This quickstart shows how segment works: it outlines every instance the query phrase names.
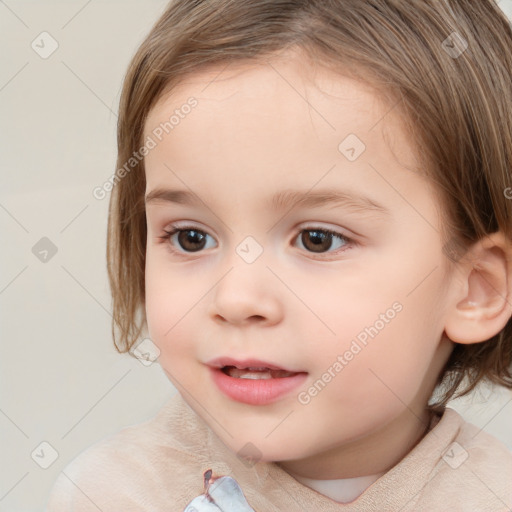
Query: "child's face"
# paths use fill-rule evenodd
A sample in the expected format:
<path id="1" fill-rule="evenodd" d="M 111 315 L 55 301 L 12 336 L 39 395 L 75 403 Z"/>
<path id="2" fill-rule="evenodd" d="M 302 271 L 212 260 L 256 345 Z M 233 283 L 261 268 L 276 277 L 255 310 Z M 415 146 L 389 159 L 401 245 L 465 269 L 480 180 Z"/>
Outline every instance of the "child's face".
<path id="1" fill-rule="evenodd" d="M 144 137 L 151 136 L 158 145 L 146 156 L 147 194 L 158 188 L 175 189 L 196 195 L 196 204 L 156 201 L 147 203 L 146 308 L 150 336 L 161 352 L 159 362 L 190 406 L 235 453 L 251 442 L 261 460 L 282 461 L 289 470 L 315 477 L 332 478 L 379 472 L 402 457 L 424 432 L 426 417 L 424 409 L 437 376 L 453 346 L 443 335 L 450 280 L 440 237 L 437 199 L 417 170 L 414 151 L 391 106 L 381 104 L 371 90 L 361 84 L 319 68 L 315 86 L 302 61 L 285 59 L 267 65 L 219 67 L 190 79 L 158 103 L 147 120 Z M 306 372 L 288 392 L 257 405 L 231 398 L 219 389 L 206 362 L 221 357 L 263 360 L 291 370 Z M 388 210 L 364 209 L 351 202 L 282 207 L 275 210 L 268 206 L 273 195 L 292 189 L 312 198 L 319 192 L 347 192 L 366 197 Z M 173 129 L 159 141 L 151 131 L 174 115 Z M 161 241 L 173 223 L 188 230 Z M 327 235 L 325 229 L 340 233 L 353 241 Z M 198 105 L 182 108 L 191 96 Z M 243 381 L 254 388 L 258 381 Z M 371 457 L 360 456 L 371 449 Z"/>

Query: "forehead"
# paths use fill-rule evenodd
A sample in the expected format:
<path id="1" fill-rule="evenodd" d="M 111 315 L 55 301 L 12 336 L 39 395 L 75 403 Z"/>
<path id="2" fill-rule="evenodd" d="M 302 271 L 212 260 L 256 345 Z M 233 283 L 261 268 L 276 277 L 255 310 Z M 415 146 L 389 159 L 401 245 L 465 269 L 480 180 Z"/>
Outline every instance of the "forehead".
<path id="1" fill-rule="evenodd" d="M 323 181 L 326 186 L 342 184 L 373 187 L 396 201 L 396 190 L 389 185 L 383 190 L 383 180 L 390 179 L 390 174 L 404 171 L 410 175 L 402 185 L 407 191 L 417 188 L 419 178 L 417 154 L 402 123 L 397 105 L 382 100 L 381 95 L 369 85 L 326 68 L 308 65 L 298 59 L 280 58 L 262 62 L 220 64 L 186 77 L 168 93 L 162 96 L 151 111 L 145 123 L 144 138 L 174 118 L 172 125 L 145 159 L 148 188 L 166 182 L 177 181 L 167 166 L 186 172 L 189 185 L 203 185 L 213 172 L 217 181 L 228 183 L 239 190 L 280 189 L 291 184 L 309 188 L 334 165 L 338 168 Z M 356 161 L 350 161 L 342 155 L 340 147 L 347 140 L 363 144 L 365 150 Z M 192 98 L 197 102 L 195 108 L 183 108 Z"/>
<path id="2" fill-rule="evenodd" d="M 218 64 L 185 76 L 168 92 L 163 93 L 147 117 L 143 135 L 149 135 L 153 129 L 162 123 L 166 123 L 175 111 L 179 111 L 192 97 L 199 103 L 190 117 L 197 119 L 208 130 L 210 123 L 216 123 L 217 129 L 234 128 L 233 121 L 239 129 L 248 128 L 254 132 L 261 127 L 271 138 L 276 131 L 284 139 L 285 131 L 281 128 L 295 128 L 285 132 L 298 131 L 297 122 L 303 121 L 306 113 L 308 123 L 319 135 L 336 133 L 341 138 L 348 133 L 366 133 L 369 144 L 375 146 L 380 140 L 381 130 L 385 128 L 394 132 L 395 139 L 402 127 L 400 118 L 392 105 L 382 99 L 380 94 L 367 84 L 320 66 L 305 63 L 293 52 L 288 59 L 282 56 L 262 61 L 239 62 Z M 185 132 L 189 123 L 181 123 L 180 130 L 173 130 L 172 138 L 179 137 L 179 132 Z M 192 121 L 197 132 L 199 123 Z"/>

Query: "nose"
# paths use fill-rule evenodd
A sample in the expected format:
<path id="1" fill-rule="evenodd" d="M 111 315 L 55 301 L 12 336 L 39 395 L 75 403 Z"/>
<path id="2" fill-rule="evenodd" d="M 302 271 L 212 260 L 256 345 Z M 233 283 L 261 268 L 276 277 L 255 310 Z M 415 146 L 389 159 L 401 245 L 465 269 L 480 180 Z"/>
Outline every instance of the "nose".
<path id="1" fill-rule="evenodd" d="M 210 315 L 216 322 L 229 323 L 234 325 L 265 324 L 272 325 L 277 323 L 281 320 L 283 313 L 283 305 L 279 293 L 279 286 L 271 272 L 264 265 L 256 267 L 248 264 L 234 266 L 220 281 L 215 288 L 212 302 L 210 306 Z"/>

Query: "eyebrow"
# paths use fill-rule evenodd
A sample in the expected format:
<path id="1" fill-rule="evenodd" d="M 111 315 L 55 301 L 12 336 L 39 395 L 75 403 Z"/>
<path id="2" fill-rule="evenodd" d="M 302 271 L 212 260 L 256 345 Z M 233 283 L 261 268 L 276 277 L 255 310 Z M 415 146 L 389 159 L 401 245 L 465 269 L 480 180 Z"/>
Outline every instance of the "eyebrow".
<path id="1" fill-rule="evenodd" d="M 385 206 L 366 196 L 358 194 L 348 190 L 344 191 L 328 189 L 313 191 L 291 190 L 280 191 L 270 198 L 264 206 L 272 211 L 280 211 L 297 207 L 310 208 L 329 206 L 335 208 L 344 208 L 363 213 L 371 213 L 391 216 L 391 211 Z M 173 203 L 194 206 L 200 205 L 203 201 L 194 193 L 184 190 L 157 188 L 148 193 L 145 198 L 145 204 L 164 203 Z"/>

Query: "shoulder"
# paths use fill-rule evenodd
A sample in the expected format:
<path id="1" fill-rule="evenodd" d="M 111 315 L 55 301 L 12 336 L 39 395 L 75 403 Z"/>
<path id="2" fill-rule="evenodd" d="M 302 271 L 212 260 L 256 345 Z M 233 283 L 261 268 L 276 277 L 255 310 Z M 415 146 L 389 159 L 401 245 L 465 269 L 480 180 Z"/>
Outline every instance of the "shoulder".
<path id="1" fill-rule="evenodd" d="M 443 460 L 450 469 L 461 467 L 467 463 L 468 468 L 474 469 L 484 476 L 491 476 L 495 482 L 506 482 L 510 489 L 512 478 L 512 451 L 502 442 L 484 430 L 466 421 L 454 409 L 446 409 L 451 421 L 459 425 L 456 435 L 443 455 Z"/>
<path id="2" fill-rule="evenodd" d="M 496 438 L 481 428 L 462 420 L 461 428 L 454 442 L 457 449 L 462 452 L 461 462 L 461 466 L 467 462 L 469 468 L 474 475 L 476 479 L 480 479 L 482 483 L 490 482 L 489 488 L 499 491 L 508 491 L 508 496 L 509 506 L 512 506 L 510 502 L 512 495 L 512 451 L 504 444 Z"/>
<path id="3" fill-rule="evenodd" d="M 127 427 L 112 435 L 97 442 L 82 452 L 63 469 L 54 483 L 45 512 L 56 512 L 65 511 L 84 512 L 101 510 L 105 512 L 117 510 L 132 511 L 145 509 L 150 506 L 159 511 L 159 502 L 167 501 L 167 507 L 182 489 L 186 490 L 187 484 L 183 477 L 183 469 L 187 467 L 187 474 L 199 474 L 204 464 L 202 452 L 196 448 L 191 450 L 187 443 L 193 443 L 183 429 L 189 427 L 190 433 L 198 428 L 190 411 L 186 410 L 180 396 L 173 396 L 161 409 L 156 416 L 148 421 Z"/>
<path id="4" fill-rule="evenodd" d="M 439 497 L 444 497 L 448 502 L 456 497 L 459 501 L 460 510 L 509 511 L 512 506 L 512 452 L 500 441 L 482 429 L 466 421 L 453 409 L 447 407 L 442 418 L 443 428 L 440 432 L 452 432 L 449 437 L 441 435 L 437 438 L 438 450 L 438 461 L 431 474 L 423 495 L 433 492 Z M 435 428 L 432 433 L 437 433 Z"/>

